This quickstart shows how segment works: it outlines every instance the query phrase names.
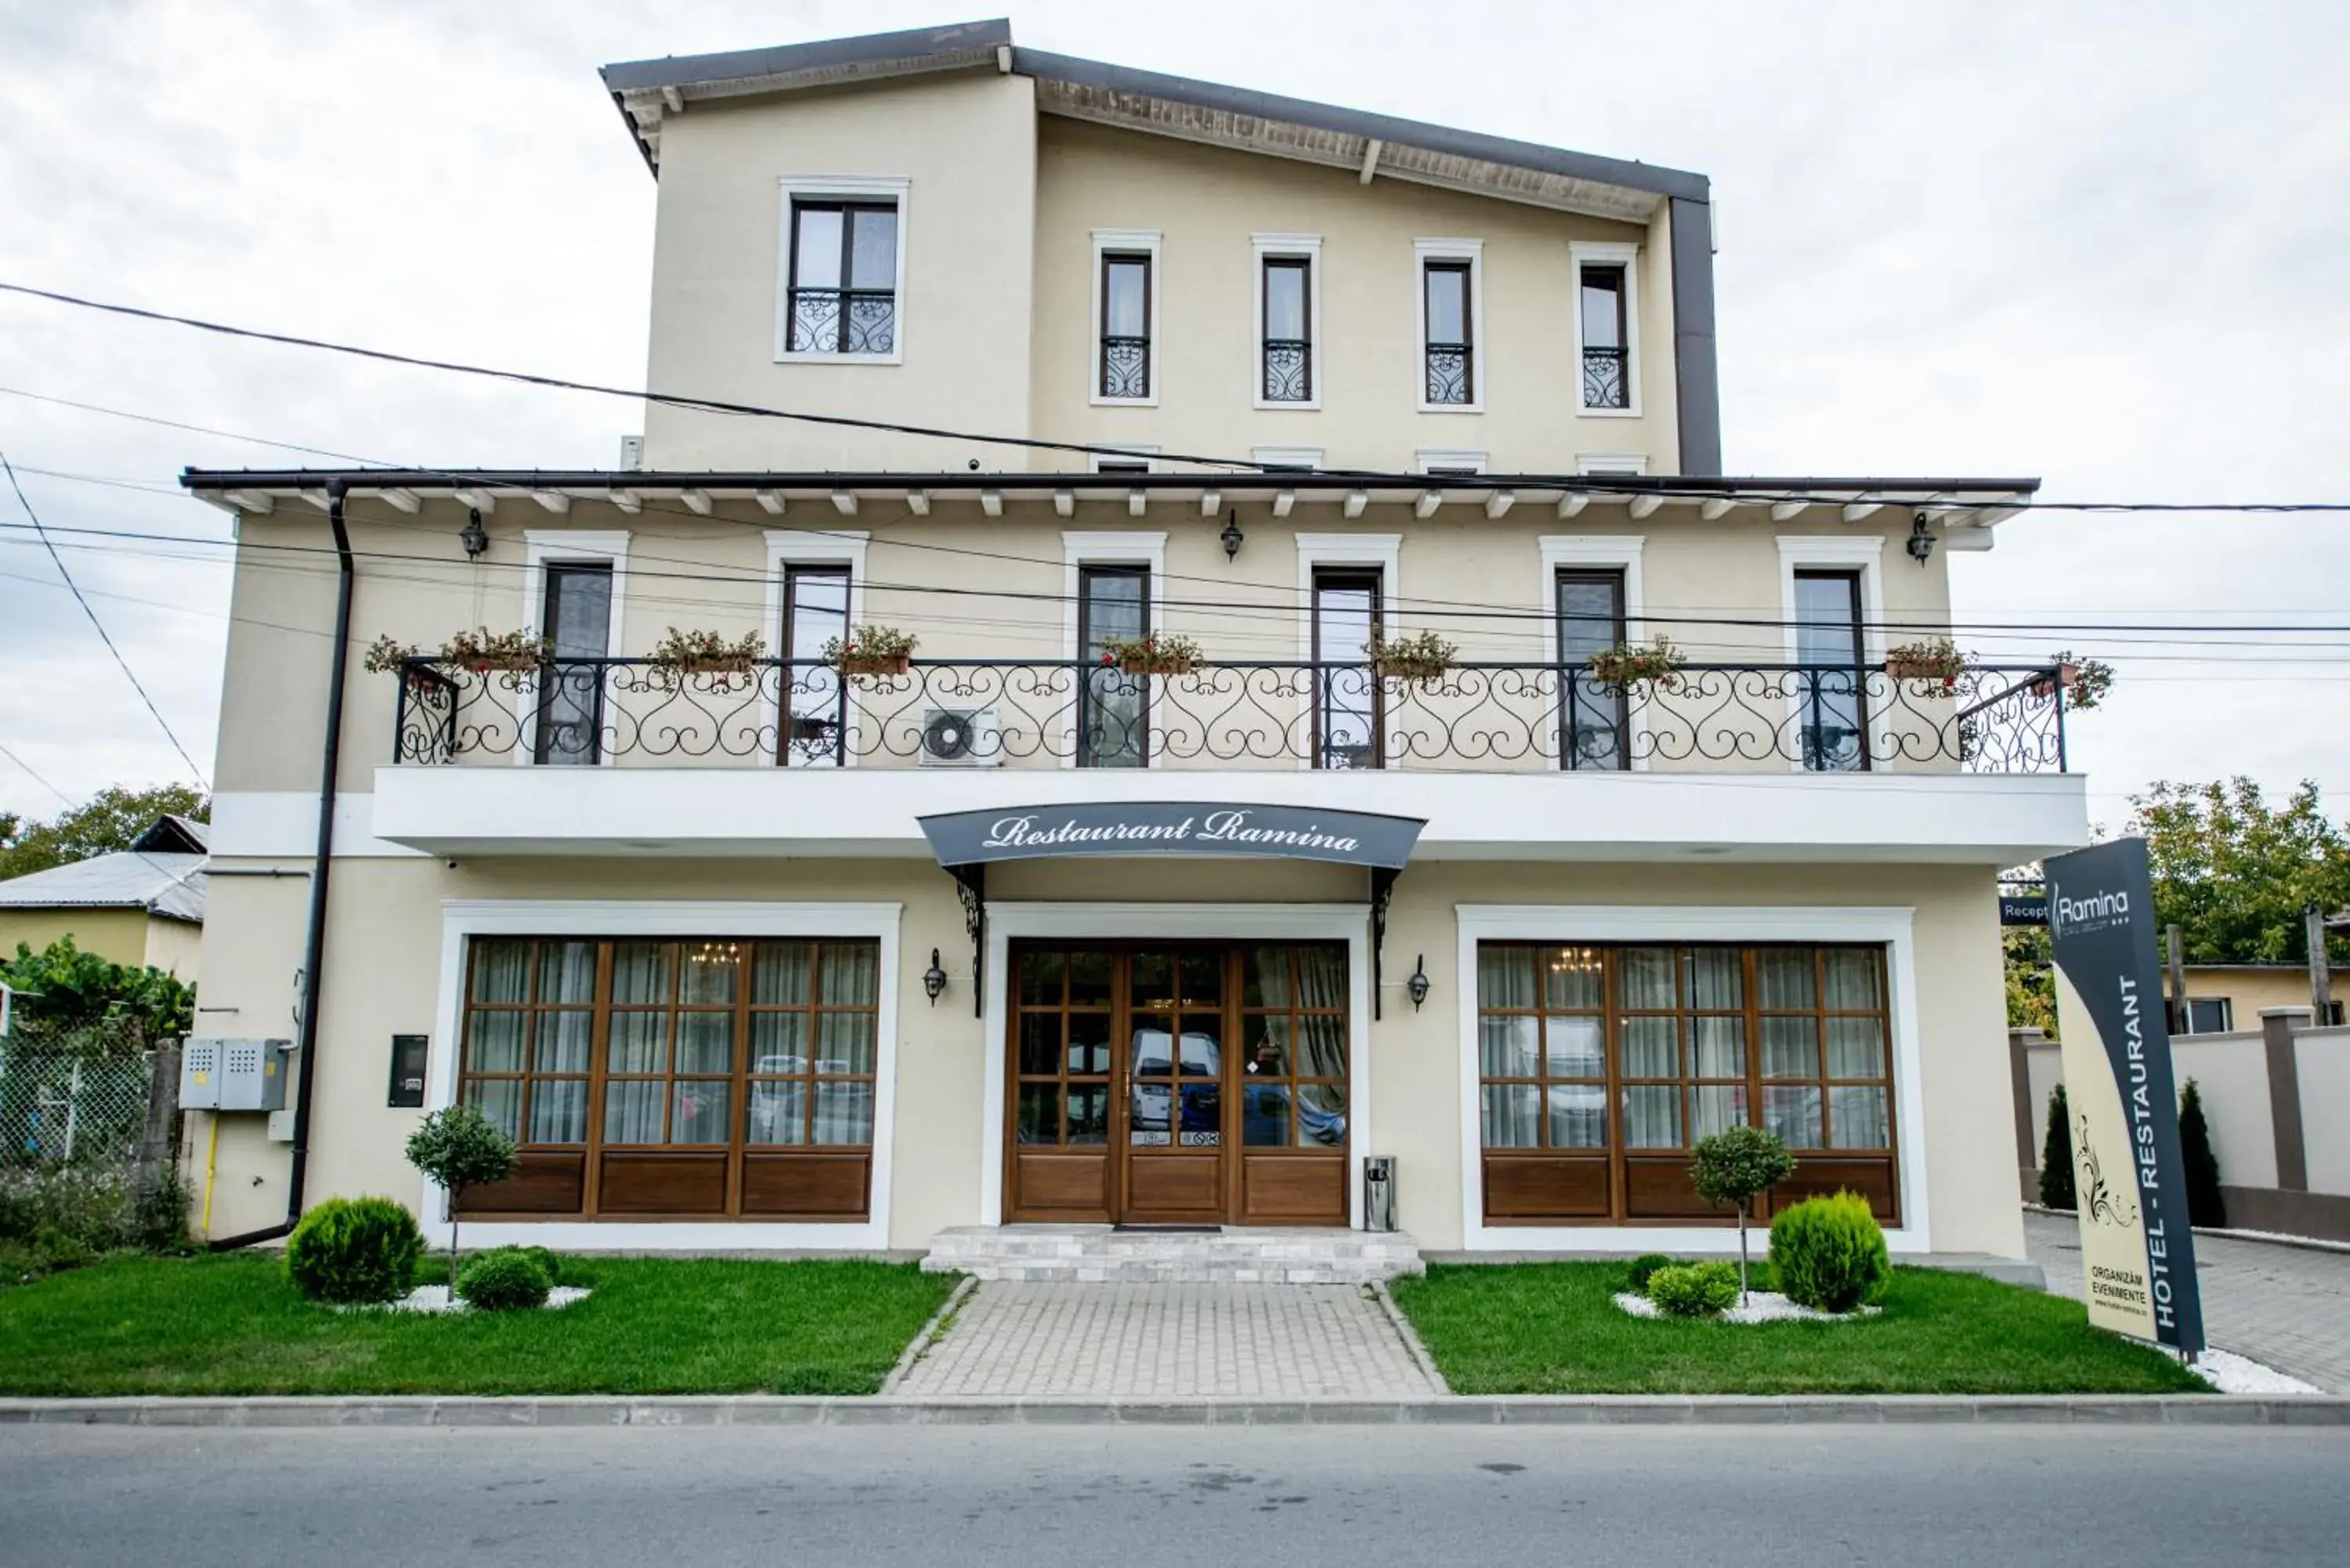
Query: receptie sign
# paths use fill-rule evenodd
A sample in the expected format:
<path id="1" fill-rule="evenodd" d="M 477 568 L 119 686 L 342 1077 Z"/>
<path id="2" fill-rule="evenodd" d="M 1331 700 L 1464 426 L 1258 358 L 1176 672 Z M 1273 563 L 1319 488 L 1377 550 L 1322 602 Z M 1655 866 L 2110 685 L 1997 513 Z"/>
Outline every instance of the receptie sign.
<path id="1" fill-rule="evenodd" d="M 2077 1206 L 2088 1314 L 2093 1324 L 2194 1355 L 2204 1345 L 2194 1252 L 2180 1158 L 2177 1098 L 2164 1009 L 2145 840 L 2134 836 L 2049 858 L 2044 867 L 2064 1074 L 2071 1113 Z"/>

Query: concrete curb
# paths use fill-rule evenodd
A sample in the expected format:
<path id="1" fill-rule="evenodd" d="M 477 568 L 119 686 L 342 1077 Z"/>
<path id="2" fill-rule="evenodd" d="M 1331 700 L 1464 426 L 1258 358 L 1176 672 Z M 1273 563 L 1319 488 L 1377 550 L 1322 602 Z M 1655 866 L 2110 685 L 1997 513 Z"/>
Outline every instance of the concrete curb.
<path id="1" fill-rule="evenodd" d="M 1677 1424 L 2101 1424 L 2350 1426 L 2350 1397 L 2186 1396 L 1461 1397 L 1420 1399 L 1167 1397 L 1133 1399 L 767 1397 L 353 1397 L 0 1399 L 0 1425 L 98 1425 L 269 1429 L 335 1427 L 463 1428 L 983 1425 L 1403 1425 L 1591 1426 Z"/>
<path id="2" fill-rule="evenodd" d="M 959 1281 L 946 1300 L 910 1341 L 880 1386 L 879 1393 L 885 1397 L 893 1395 L 910 1372 L 935 1345 L 954 1316 L 978 1285 L 976 1279 L 967 1275 Z"/>
<path id="3" fill-rule="evenodd" d="M 1416 1332 L 1395 1302 L 1386 1282 L 1379 1282 L 1368 1287 L 1409 1355 L 1439 1394 L 1449 1393 L 1449 1386 Z"/>

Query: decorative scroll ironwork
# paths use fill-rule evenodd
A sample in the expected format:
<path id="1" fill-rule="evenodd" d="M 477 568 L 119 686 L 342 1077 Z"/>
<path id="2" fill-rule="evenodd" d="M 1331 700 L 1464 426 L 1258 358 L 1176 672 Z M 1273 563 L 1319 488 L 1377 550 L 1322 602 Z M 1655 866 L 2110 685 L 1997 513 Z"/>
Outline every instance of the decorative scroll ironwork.
<path id="1" fill-rule="evenodd" d="M 1150 394 L 1150 365 L 1149 340 L 1147 337 L 1105 336 L 1102 339 L 1101 396 L 1107 399 L 1146 400 Z"/>
<path id="2" fill-rule="evenodd" d="M 895 295 L 893 290 L 795 288 L 790 291 L 791 317 L 787 346 L 792 351 L 881 356 L 895 352 Z"/>
<path id="3" fill-rule="evenodd" d="M 1587 409 L 1622 410 L 1628 407 L 1628 384 L 1626 374 L 1626 356 L 1622 348 L 1586 347 L 1583 350 L 1583 381 L 1582 406 Z"/>
<path id="4" fill-rule="evenodd" d="M 1303 339 L 1267 339 L 1263 344 L 1263 400 L 1269 402 L 1304 402 L 1312 400 L 1310 345 Z"/>
<path id="5" fill-rule="evenodd" d="M 1466 405 L 1472 401 L 1473 375 L 1472 348 L 1467 344 L 1429 343 L 1426 348 L 1425 402 L 1433 405 Z"/>
<path id="6" fill-rule="evenodd" d="M 1603 683 L 1581 667 L 1469 662 L 1430 682 L 1379 678 L 1361 665 L 1290 661 L 1207 663 L 1180 676 L 1125 676 L 1083 661 L 917 660 L 904 675 L 840 678 L 821 660 L 763 660 L 745 675 L 662 672 L 648 659 L 567 660 L 536 670 L 481 671 L 428 658 L 404 666 L 396 712 L 395 759 L 401 763 L 466 765 L 538 755 L 546 724 L 567 725 L 571 746 L 618 765 L 773 765 L 812 709 L 825 713 L 822 761 L 853 766 L 1121 766 L 1294 769 L 1299 765 L 1492 770 L 1648 768 L 2023 773 L 2064 771 L 2064 704 L 2055 667 L 1981 665 L 1948 680 L 1896 678 L 1880 667 L 1691 664 L 1662 682 Z"/>

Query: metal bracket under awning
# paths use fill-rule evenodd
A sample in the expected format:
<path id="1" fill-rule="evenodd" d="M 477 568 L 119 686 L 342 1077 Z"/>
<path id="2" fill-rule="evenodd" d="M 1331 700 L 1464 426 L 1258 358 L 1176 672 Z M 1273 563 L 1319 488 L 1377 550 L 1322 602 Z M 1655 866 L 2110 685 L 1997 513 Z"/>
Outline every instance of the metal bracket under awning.
<path id="1" fill-rule="evenodd" d="M 973 951 L 972 983 L 975 1017 L 983 1017 L 984 931 L 985 911 L 985 862 L 943 867 L 956 881 Z"/>
<path id="2" fill-rule="evenodd" d="M 1371 931 L 1371 995 L 1375 1023 L 1382 1016 L 1381 1008 L 1383 965 L 1383 947 L 1388 909 L 1394 884 L 1401 873 L 1401 867 L 1374 867 L 1369 870 L 1369 899 Z"/>

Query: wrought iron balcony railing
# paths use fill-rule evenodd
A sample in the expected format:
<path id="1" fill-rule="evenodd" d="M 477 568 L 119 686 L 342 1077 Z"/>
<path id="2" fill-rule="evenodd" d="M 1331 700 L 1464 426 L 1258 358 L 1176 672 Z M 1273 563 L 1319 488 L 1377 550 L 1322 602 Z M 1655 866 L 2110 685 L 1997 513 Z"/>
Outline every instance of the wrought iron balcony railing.
<path id="1" fill-rule="evenodd" d="M 1583 350 L 1583 381 L 1582 406 L 1587 409 L 1618 410 L 1628 408 L 1628 387 L 1626 376 L 1626 354 L 1621 348 L 1586 347 Z"/>
<path id="2" fill-rule="evenodd" d="M 1263 400 L 1269 402 L 1305 402 L 1313 400 L 1310 345 L 1304 339 L 1266 338 L 1263 344 Z"/>
<path id="3" fill-rule="evenodd" d="M 790 291 L 791 321 L 787 345 L 790 351 L 880 356 L 894 353 L 895 300 L 894 290 L 846 290 L 836 288 L 795 288 Z"/>
<path id="4" fill-rule="evenodd" d="M 1151 392 L 1150 346 L 1148 337 L 1106 336 L 1101 340 L 1101 396 L 1107 399 L 1138 400 L 1149 398 Z"/>
<path id="5" fill-rule="evenodd" d="M 1473 348 L 1468 344 L 1430 342 L 1425 348 L 1425 401 L 1431 405 L 1465 405 L 1473 402 Z"/>
<path id="6" fill-rule="evenodd" d="M 1464 662 L 1427 682 L 1378 675 L 1366 666 L 1281 661 L 1205 663 L 1185 674 L 1142 676 L 1075 660 L 918 659 L 903 674 L 845 677 L 823 662 L 764 659 L 734 672 L 687 673 L 641 659 L 565 660 L 518 670 L 482 670 L 421 657 L 407 661 L 400 680 L 393 759 L 411 765 L 510 762 L 517 755 L 548 764 L 1262 768 L 1397 768 L 1464 771 L 1596 770 L 2049 773 L 2065 770 L 2064 694 L 2056 667 L 1975 666 L 1950 679 L 1896 677 L 1881 667 L 1690 664 L 1666 681 L 1605 684 L 1582 667 Z"/>

